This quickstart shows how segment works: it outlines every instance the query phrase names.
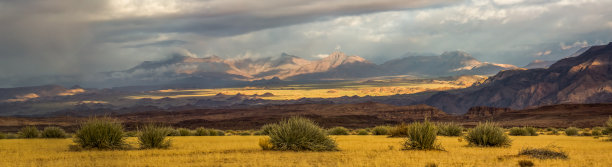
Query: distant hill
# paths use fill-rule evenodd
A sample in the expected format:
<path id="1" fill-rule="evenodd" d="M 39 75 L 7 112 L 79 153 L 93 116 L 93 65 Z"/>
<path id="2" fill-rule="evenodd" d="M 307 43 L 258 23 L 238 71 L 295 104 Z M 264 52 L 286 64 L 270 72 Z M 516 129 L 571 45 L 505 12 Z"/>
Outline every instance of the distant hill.
<path id="1" fill-rule="evenodd" d="M 471 106 L 507 107 L 515 109 L 520 109 L 535 106 L 570 103 L 601 103 L 612 102 L 612 67 L 612 43 L 606 45 L 594 46 L 587 50 L 579 56 L 566 58 L 558 61 L 546 69 L 519 69 L 502 71 L 486 80 L 483 84 L 457 92 L 441 92 L 434 95 L 425 101 L 426 104 L 440 108 L 446 112 L 455 113 L 465 113 Z"/>
<path id="2" fill-rule="evenodd" d="M 404 75 L 408 74 L 415 75 L 444 76 L 471 75 L 492 75 L 502 70 L 515 69 L 519 67 L 507 64 L 499 64 L 483 62 L 479 61 L 466 52 L 455 51 L 453 52 L 446 52 L 439 56 L 412 56 L 388 61 L 382 64 L 381 67 L 389 75 Z"/>

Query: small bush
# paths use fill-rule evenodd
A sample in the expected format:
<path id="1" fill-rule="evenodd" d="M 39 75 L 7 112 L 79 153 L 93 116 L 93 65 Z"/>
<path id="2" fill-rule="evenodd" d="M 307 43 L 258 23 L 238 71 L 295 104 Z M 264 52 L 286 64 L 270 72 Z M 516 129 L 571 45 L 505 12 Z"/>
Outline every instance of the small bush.
<path id="1" fill-rule="evenodd" d="M 363 130 L 359 130 L 357 133 L 357 135 L 369 135 L 369 132 L 367 130 L 361 129 Z"/>
<path id="2" fill-rule="evenodd" d="M 209 130 L 202 127 L 198 128 L 195 131 L 194 135 L 197 136 L 208 136 L 210 135 Z"/>
<path id="3" fill-rule="evenodd" d="M 107 149 L 121 149 L 126 148 L 123 126 L 115 120 L 108 118 L 94 118 L 82 124 L 80 128 L 75 135 L 74 142 L 78 144 L 81 148 L 90 149 L 88 148 Z"/>
<path id="4" fill-rule="evenodd" d="M 456 123 L 451 122 L 447 123 L 440 123 L 437 125 L 438 129 L 438 135 L 445 136 L 460 136 L 462 135 L 463 127 Z"/>
<path id="5" fill-rule="evenodd" d="M 43 131 L 41 136 L 44 138 L 66 138 L 67 135 L 64 130 L 58 127 L 45 127 Z"/>
<path id="6" fill-rule="evenodd" d="M 592 136 L 601 136 L 602 134 L 601 130 L 592 130 L 591 132 Z"/>
<path id="7" fill-rule="evenodd" d="M 272 145 L 272 150 L 285 150 L 300 151 L 304 150 L 315 151 L 330 151 L 337 150 L 337 145 L 335 141 L 329 137 L 325 131 L 312 121 L 308 119 L 299 117 L 293 117 L 286 120 L 281 121 L 269 131 L 269 135 L 270 139 L 269 141 Z"/>
<path id="8" fill-rule="evenodd" d="M 2 132 L 0 132 L 0 139 L 6 139 L 7 138 L 7 134 L 6 134 Z"/>
<path id="9" fill-rule="evenodd" d="M 243 131 L 243 132 L 238 133 L 238 135 L 243 136 L 251 136 L 252 135 L 251 132 L 247 131 Z"/>
<path id="10" fill-rule="evenodd" d="M 264 150 L 271 150 L 275 147 L 274 146 L 270 141 L 270 138 L 261 138 L 259 141 L 259 146 Z"/>
<path id="11" fill-rule="evenodd" d="M 349 135 L 349 133 L 348 129 L 347 129 L 343 127 L 335 127 L 328 130 L 328 132 L 329 135 Z"/>
<path id="12" fill-rule="evenodd" d="M 547 146 L 549 147 L 541 148 L 528 148 L 522 149 L 520 150 L 518 155 L 523 155 L 528 156 L 532 158 L 543 159 L 567 159 L 568 157 L 566 153 L 555 146 Z"/>
<path id="13" fill-rule="evenodd" d="M 426 120 L 422 123 L 418 122 L 413 123 L 408 126 L 408 136 L 406 140 L 403 145 L 403 149 L 408 150 L 426 150 L 441 149 L 441 147 L 435 143 L 438 132 L 436 126 L 432 123 Z"/>
<path id="14" fill-rule="evenodd" d="M 570 127 L 566 129 L 565 130 L 565 134 L 568 136 L 577 136 L 579 133 L 579 129 L 574 127 Z"/>
<path id="15" fill-rule="evenodd" d="M 177 130 L 180 136 L 191 136 L 192 134 L 191 130 L 184 128 L 181 128 L 177 129 Z"/>
<path id="16" fill-rule="evenodd" d="M 372 134 L 375 135 L 385 135 L 389 134 L 389 127 L 385 126 L 377 126 L 372 129 Z"/>
<path id="17" fill-rule="evenodd" d="M 525 127 L 521 128 L 517 127 L 514 127 L 510 129 L 509 134 L 511 136 L 538 136 L 537 130 L 535 128 L 531 127 Z"/>
<path id="18" fill-rule="evenodd" d="M 493 147 L 508 146 L 511 144 L 511 140 L 509 138 L 504 132 L 503 128 L 500 127 L 494 123 L 487 122 L 485 123 L 480 123 L 473 129 L 469 131 L 465 138 L 467 142 L 468 140 L 469 145 L 476 146 L 489 147 Z"/>
<path id="19" fill-rule="evenodd" d="M 18 133 L 20 138 L 38 138 L 40 136 L 40 132 L 39 131 L 36 127 L 32 126 L 27 126 L 23 128 Z"/>
<path id="20" fill-rule="evenodd" d="M 154 125 L 148 125 L 143 128 L 142 129 L 139 134 L 138 139 L 140 146 L 143 149 L 158 148 L 168 148 L 172 142 L 168 139 L 166 139 L 168 135 L 171 131 L 167 128 Z"/>
<path id="21" fill-rule="evenodd" d="M 217 130 L 217 136 L 225 136 L 225 132 L 221 130 Z"/>
<path id="22" fill-rule="evenodd" d="M 170 127 L 167 127 L 166 130 L 169 131 L 168 136 L 180 136 L 180 135 L 179 131 Z"/>
<path id="23" fill-rule="evenodd" d="M 605 134 L 610 135 L 612 138 L 612 117 L 611 115 L 604 125 L 604 129 L 602 133 Z"/>
<path id="24" fill-rule="evenodd" d="M 208 129 L 208 132 L 209 136 L 217 136 L 218 134 L 217 135 L 218 131 L 219 130 L 212 129 Z"/>
<path id="25" fill-rule="evenodd" d="M 6 136 L 6 139 L 15 139 L 19 138 L 19 135 L 17 134 L 12 133 L 8 133 Z"/>
<path id="26" fill-rule="evenodd" d="M 560 134 L 558 130 L 556 129 L 552 129 L 549 134 L 552 135 L 559 135 Z"/>
<path id="27" fill-rule="evenodd" d="M 406 137 L 408 136 L 407 131 L 408 133 L 408 125 L 402 123 L 390 129 L 389 133 L 390 137 Z"/>
<path id="28" fill-rule="evenodd" d="M 519 166 L 522 167 L 533 167 L 534 165 L 534 163 L 532 161 L 528 160 L 519 160 L 518 163 Z"/>

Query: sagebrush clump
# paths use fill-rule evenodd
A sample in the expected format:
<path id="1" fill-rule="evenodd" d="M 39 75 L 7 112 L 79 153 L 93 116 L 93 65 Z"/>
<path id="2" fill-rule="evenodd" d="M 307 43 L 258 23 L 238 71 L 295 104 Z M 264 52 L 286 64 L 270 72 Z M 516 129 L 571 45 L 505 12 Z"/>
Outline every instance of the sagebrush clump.
<path id="1" fill-rule="evenodd" d="M 532 127 L 524 127 L 520 128 L 518 127 L 514 127 L 509 130 L 509 135 L 514 136 L 537 136 L 538 134 L 536 129 Z"/>
<path id="2" fill-rule="evenodd" d="M 66 132 L 61 128 L 57 127 L 45 127 L 41 135 L 44 138 L 66 138 L 67 136 Z"/>
<path id="3" fill-rule="evenodd" d="M 32 126 L 25 126 L 27 127 L 23 127 L 18 133 L 19 137 L 22 138 L 38 138 L 40 136 L 40 132 L 36 127 Z"/>
<path id="4" fill-rule="evenodd" d="M 363 129 L 362 129 L 358 131 L 357 134 L 358 135 L 369 135 L 369 132 L 367 130 Z"/>
<path id="5" fill-rule="evenodd" d="M 143 128 L 142 128 L 138 136 L 138 140 L 141 148 L 143 149 L 158 148 L 166 148 L 170 147 L 171 143 L 171 142 L 167 137 L 171 132 L 171 128 L 168 128 L 155 125 L 147 125 Z"/>
<path id="6" fill-rule="evenodd" d="M 408 126 L 407 134 L 407 138 L 403 144 L 403 150 L 441 150 L 440 146 L 436 144 L 436 139 L 438 132 L 437 127 L 432 123 L 426 120 L 423 122 L 417 122 L 413 123 Z"/>
<path id="7" fill-rule="evenodd" d="M 372 135 L 385 135 L 389 134 L 389 131 L 390 127 L 386 126 L 377 126 L 372 129 Z"/>
<path id="8" fill-rule="evenodd" d="M 489 147 L 493 147 L 510 146 L 511 142 L 510 138 L 504 132 L 503 128 L 499 127 L 497 124 L 489 122 L 484 123 L 480 123 L 473 129 L 471 129 L 465 137 L 466 141 L 468 141 L 469 145 L 474 146 Z"/>
<path id="9" fill-rule="evenodd" d="M 449 122 L 445 123 L 439 123 L 437 124 L 438 130 L 438 135 L 445 136 L 460 136 L 462 135 L 463 127 L 460 125 L 456 123 L 452 122 Z"/>
<path id="10" fill-rule="evenodd" d="M 574 127 L 570 127 L 566 129 L 565 130 L 565 134 L 568 136 L 577 136 L 579 133 L 580 129 Z"/>
<path id="11" fill-rule="evenodd" d="M 329 128 L 328 133 L 330 135 L 349 135 L 349 130 L 343 127 L 335 127 L 330 129 Z"/>
<path id="12" fill-rule="evenodd" d="M 93 118 L 82 124 L 80 128 L 75 135 L 74 142 L 78 144 L 79 147 L 87 149 L 91 148 L 104 149 L 122 149 L 127 148 L 128 145 L 125 142 L 123 127 L 118 121 L 110 118 Z"/>
<path id="13" fill-rule="evenodd" d="M 389 133 L 390 137 L 407 137 L 408 125 L 404 123 L 402 123 L 400 124 L 395 126 L 390 129 Z"/>
<path id="14" fill-rule="evenodd" d="M 179 136 L 191 136 L 192 134 L 191 130 L 184 128 L 181 128 L 177 129 L 177 130 L 179 134 Z"/>
<path id="15" fill-rule="evenodd" d="M 328 136 L 324 129 L 321 128 L 311 120 L 299 117 L 292 117 L 292 118 L 280 121 L 274 128 L 271 128 L 268 135 L 271 148 L 266 148 L 262 146 L 262 149 L 279 150 L 306 151 L 329 151 L 338 150 L 336 142 Z"/>
<path id="16" fill-rule="evenodd" d="M 558 147 L 553 145 L 542 148 L 525 148 L 520 150 L 518 154 L 519 155 L 523 155 L 528 156 L 532 158 L 543 159 L 567 159 L 568 155 Z"/>

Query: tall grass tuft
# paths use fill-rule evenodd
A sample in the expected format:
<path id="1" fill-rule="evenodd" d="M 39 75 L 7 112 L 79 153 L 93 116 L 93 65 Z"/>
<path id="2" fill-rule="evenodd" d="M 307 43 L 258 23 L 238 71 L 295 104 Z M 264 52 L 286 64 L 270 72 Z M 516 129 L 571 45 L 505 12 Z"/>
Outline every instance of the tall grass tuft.
<path id="1" fill-rule="evenodd" d="M 166 148 L 170 147 L 171 143 L 171 141 L 166 137 L 171 133 L 170 129 L 172 128 L 168 128 L 155 125 L 147 125 L 143 128 L 142 128 L 138 136 L 138 140 L 141 148 L 143 149 L 158 148 Z"/>
<path id="2" fill-rule="evenodd" d="M 390 137 L 407 137 L 408 135 L 407 133 L 408 129 L 408 125 L 404 123 L 402 123 L 400 124 L 395 126 L 390 129 L 389 133 Z"/>
<path id="3" fill-rule="evenodd" d="M 460 125 L 456 123 L 452 122 L 448 122 L 444 123 L 439 123 L 437 124 L 438 130 L 438 135 L 445 136 L 460 136 L 462 135 L 463 127 Z"/>
<path id="4" fill-rule="evenodd" d="M 328 133 L 330 135 L 349 135 L 349 130 L 343 127 L 335 127 L 330 129 L 329 128 Z"/>
<path id="5" fill-rule="evenodd" d="M 269 135 L 270 139 L 269 142 L 272 146 L 271 150 L 283 150 L 302 151 L 306 150 L 311 151 L 329 151 L 338 150 L 336 142 L 328 136 L 325 131 L 312 121 L 308 119 L 299 117 L 294 117 L 281 121 L 269 131 Z"/>
<path id="6" fill-rule="evenodd" d="M 565 134 L 568 136 L 577 136 L 579 133 L 579 129 L 574 127 L 570 127 L 566 129 L 565 130 Z"/>
<path id="7" fill-rule="evenodd" d="M 611 115 L 604 125 L 604 131 L 603 129 L 602 134 L 606 134 L 610 136 L 612 138 L 612 117 Z M 612 141 L 612 139 L 610 140 Z"/>
<path id="8" fill-rule="evenodd" d="M 32 126 L 25 126 L 27 127 L 23 127 L 18 133 L 19 137 L 22 138 L 38 138 L 40 136 L 40 132 L 36 127 Z"/>
<path id="9" fill-rule="evenodd" d="M 127 145 L 125 142 L 123 127 L 118 121 L 110 118 L 94 118 L 89 120 L 81 125 L 80 129 L 75 134 L 74 142 L 78 144 L 81 148 L 90 149 L 88 148 L 107 149 L 123 149 L 127 147 Z"/>
<path id="10" fill-rule="evenodd" d="M 67 135 L 63 129 L 58 127 L 45 127 L 41 135 L 44 138 L 66 138 L 67 136 Z"/>
<path id="11" fill-rule="evenodd" d="M 416 122 L 409 125 L 407 131 L 408 135 L 407 138 L 403 144 L 403 150 L 432 150 L 436 149 L 440 150 L 442 148 L 436 144 L 436 139 L 438 131 L 436 126 L 432 123 L 427 120 L 423 122 Z"/>
<path id="12" fill-rule="evenodd" d="M 385 126 L 377 126 L 372 129 L 372 135 L 388 135 L 389 133 L 389 128 L 391 127 Z"/>
<path id="13" fill-rule="evenodd" d="M 469 131 L 465 138 L 467 142 L 468 140 L 469 145 L 475 146 L 488 147 L 493 147 L 510 146 L 511 142 L 509 138 L 504 132 L 503 128 L 499 127 L 497 124 L 489 122 L 480 123 L 473 129 Z"/>

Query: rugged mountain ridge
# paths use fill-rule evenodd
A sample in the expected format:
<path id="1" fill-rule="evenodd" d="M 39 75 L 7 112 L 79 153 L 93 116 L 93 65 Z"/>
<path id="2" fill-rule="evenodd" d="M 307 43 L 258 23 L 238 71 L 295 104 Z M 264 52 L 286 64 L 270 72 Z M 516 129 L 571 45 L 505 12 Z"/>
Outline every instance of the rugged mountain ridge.
<path id="1" fill-rule="evenodd" d="M 446 112 L 455 113 L 464 113 L 473 106 L 506 107 L 516 109 L 546 105 L 572 103 L 608 103 L 612 101 L 612 57 L 612 43 L 606 45 L 594 46 L 587 50 L 579 56 L 566 58 L 559 61 L 553 64 L 547 69 L 519 69 L 502 71 L 486 80 L 483 84 L 457 92 L 441 92 L 434 95 L 425 101 L 424 103 L 440 108 Z"/>
<path id="2" fill-rule="evenodd" d="M 270 57 L 255 59 L 248 58 L 242 59 L 222 59 L 215 56 L 203 58 L 175 55 L 168 59 L 159 61 L 146 61 L 128 70 L 108 73 L 111 79 L 124 78 L 132 78 L 146 80 L 166 81 L 179 78 L 197 78 L 205 79 L 248 81 L 277 78 L 284 80 L 317 80 L 340 79 L 351 79 L 380 76 L 397 75 L 440 76 L 473 75 L 482 75 L 493 74 L 501 70 L 518 68 L 512 65 L 488 63 L 479 61 L 464 52 L 447 52 L 439 56 L 412 56 L 400 59 L 392 60 L 380 65 L 374 64 L 359 56 L 348 56 L 341 52 L 337 51 L 324 58 L 317 60 L 308 60 L 295 56 L 283 53 L 280 57 Z"/>

